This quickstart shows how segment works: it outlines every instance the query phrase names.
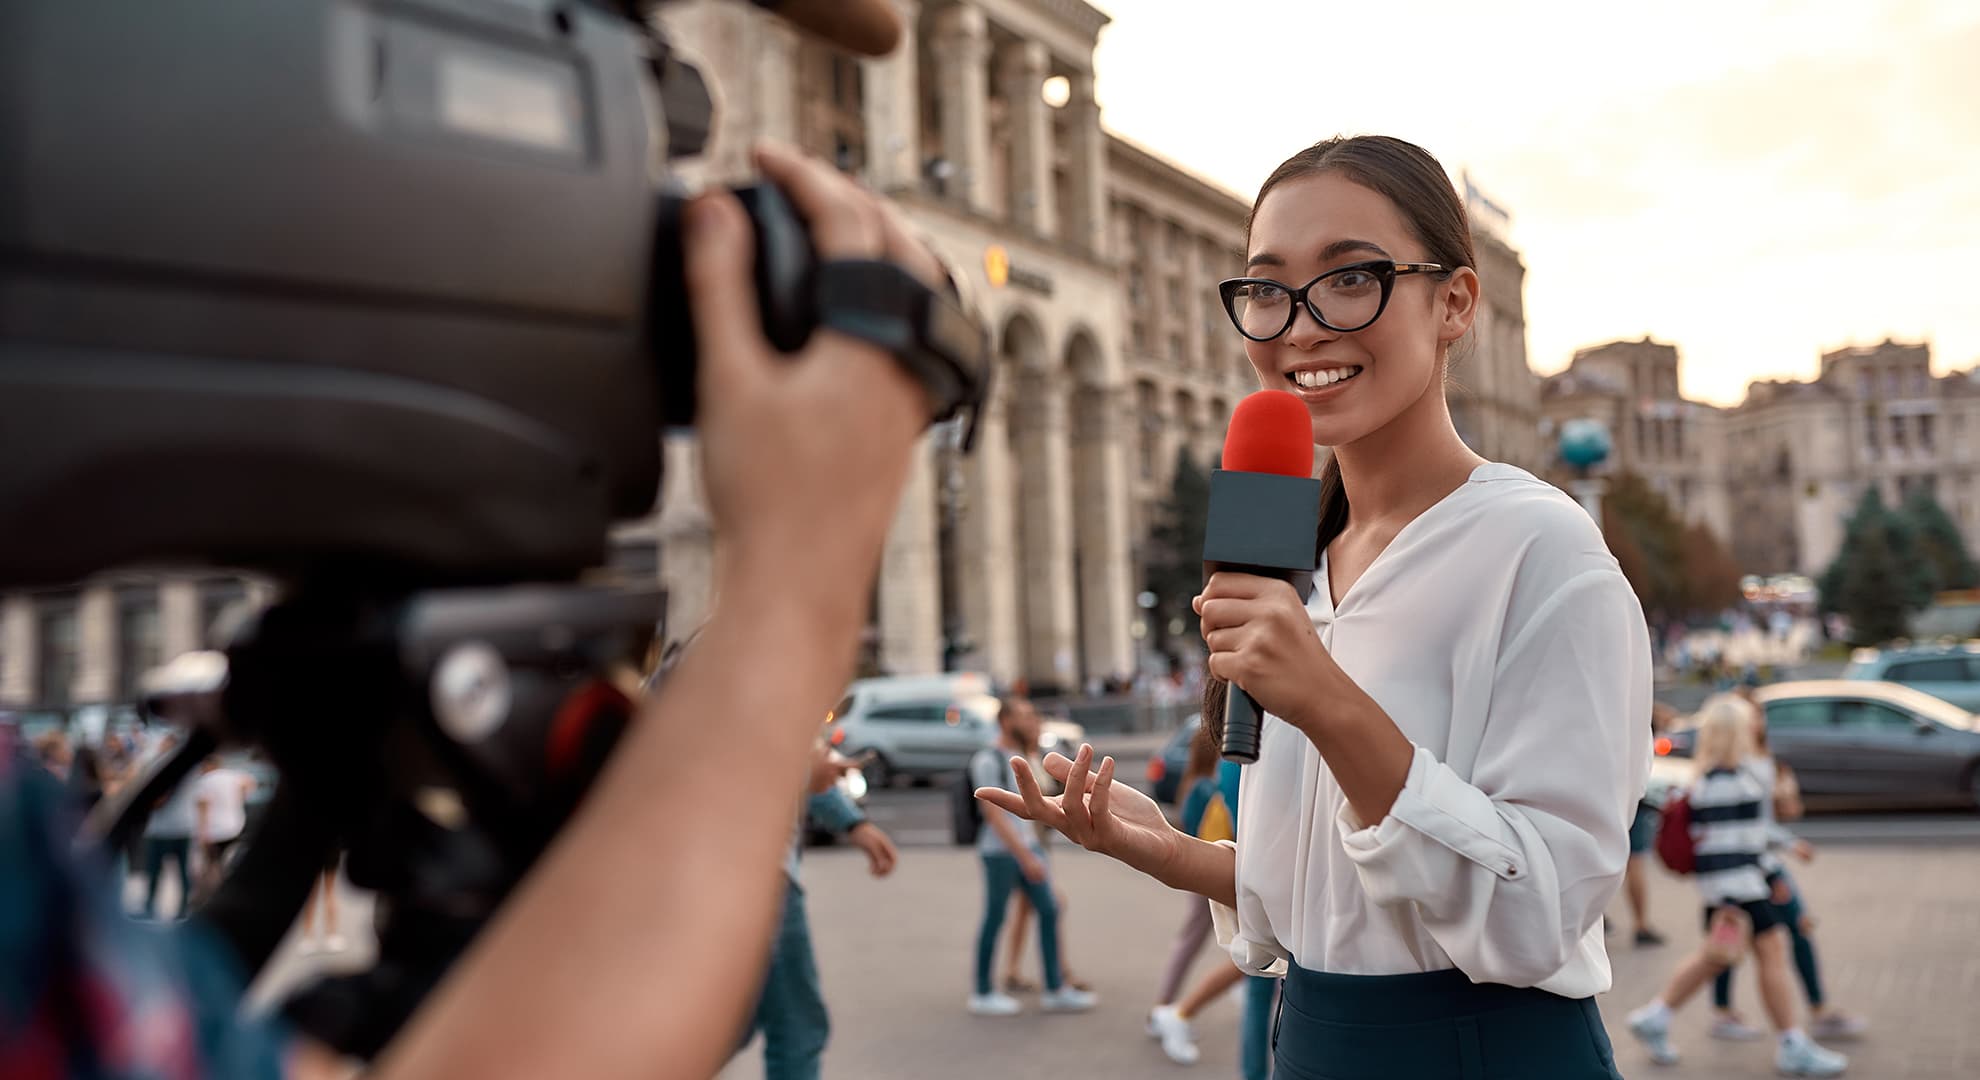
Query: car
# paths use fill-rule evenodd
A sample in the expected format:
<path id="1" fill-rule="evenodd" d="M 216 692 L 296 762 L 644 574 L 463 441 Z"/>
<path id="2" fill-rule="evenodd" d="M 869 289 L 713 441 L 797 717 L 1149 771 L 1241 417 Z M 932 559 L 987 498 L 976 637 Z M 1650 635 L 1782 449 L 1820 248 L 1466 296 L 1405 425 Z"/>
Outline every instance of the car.
<path id="1" fill-rule="evenodd" d="M 1914 644 L 1882 649 L 1859 649 L 1852 657 L 1842 676 L 1846 680 L 1881 681 L 1904 685 L 1942 699 L 1969 712 L 1980 710 L 1980 641 L 1954 644 L 1924 645 Z"/>
<path id="2" fill-rule="evenodd" d="M 827 718 L 828 740 L 845 756 L 863 760 L 864 780 L 871 789 L 888 788 L 897 778 L 924 779 L 965 769 L 977 751 L 996 742 L 998 700 L 990 695 L 990 680 L 978 674 L 952 673 L 940 675 L 868 678 L 855 681 Z"/>
<path id="3" fill-rule="evenodd" d="M 1181 797 L 1180 780 L 1187 768 L 1191 745 L 1201 725 L 1202 719 L 1200 713 L 1189 716 L 1149 762 L 1146 775 L 1150 785 L 1150 794 L 1160 804 L 1173 804 Z"/>
<path id="4" fill-rule="evenodd" d="M 1980 807 L 1980 722 L 1971 712 L 1910 686 L 1857 679 L 1838 679 L 1778 683 L 1760 688 L 1755 695 L 1764 711 L 1770 747 L 1777 759 L 1795 770 L 1804 796 L 1902 803 L 1959 801 Z M 1680 730 L 1669 733 L 1657 749 L 1671 758 L 1690 758 L 1696 732 Z"/>

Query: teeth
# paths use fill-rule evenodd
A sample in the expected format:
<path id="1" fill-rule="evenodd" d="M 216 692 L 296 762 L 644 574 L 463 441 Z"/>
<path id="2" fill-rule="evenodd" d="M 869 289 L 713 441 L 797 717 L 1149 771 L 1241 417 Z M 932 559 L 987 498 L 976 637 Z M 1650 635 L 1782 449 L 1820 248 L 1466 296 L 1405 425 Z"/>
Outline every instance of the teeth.
<path id="1" fill-rule="evenodd" d="M 1343 368 L 1299 371 L 1292 374 L 1295 381 L 1301 388 L 1321 388 L 1354 376 L 1362 370 L 1358 365 Z"/>

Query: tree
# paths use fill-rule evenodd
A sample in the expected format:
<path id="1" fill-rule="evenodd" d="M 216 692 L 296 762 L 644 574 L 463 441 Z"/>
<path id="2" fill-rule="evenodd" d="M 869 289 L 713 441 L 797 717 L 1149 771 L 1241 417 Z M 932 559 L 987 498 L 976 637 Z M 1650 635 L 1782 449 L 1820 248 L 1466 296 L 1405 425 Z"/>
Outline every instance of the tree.
<path id="1" fill-rule="evenodd" d="M 1851 643 L 1855 645 L 1875 645 L 1905 635 L 1911 607 L 1907 599 L 1905 577 L 1891 543 L 1891 532 L 1885 520 L 1865 523 L 1849 560 L 1842 565 L 1836 598 L 1851 627 Z M 1875 508 L 1881 510 L 1880 500 Z"/>
<path id="2" fill-rule="evenodd" d="M 1158 511 L 1150 531 L 1146 588 L 1155 596 L 1156 604 L 1150 615 L 1154 618 L 1154 637 L 1159 646 L 1167 643 L 1170 621 L 1179 617 L 1189 621 L 1191 600 L 1202 588 L 1202 552 L 1209 507 L 1209 477 L 1207 471 L 1198 466 L 1187 445 L 1178 449 L 1169 495 Z"/>
<path id="3" fill-rule="evenodd" d="M 1845 534 L 1840 550 L 1818 580 L 1819 606 L 1825 611 L 1849 612 L 1845 592 L 1854 566 L 1867 556 L 1863 553 L 1872 545 L 1890 562 L 1886 582 L 1907 613 L 1929 606 L 1938 583 L 1938 572 L 1922 552 L 1918 531 L 1905 516 L 1887 509 L 1875 484 L 1867 487 L 1845 528 Z"/>
<path id="4" fill-rule="evenodd" d="M 1921 485 L 1913 488 L 1904 503 L 1901 511 L 1909 526 L 1919 555 L 1933 569 L 1935 590 L 1969 589 L 1980 583 L 1980 572 L 1970 556 L 1957 526 L 1928 488 Z"/>
<path id="5" fill-rule="evenodd" d="M 1637 474 L 1623 472 L 1614 477 L 1603 500 L 1603 530 L 1647 615 L 1668 618 L 1690 611 L 1684 556 L 1684 526 L 1665 499 Z M 1626 561 L 1623 557 L 1633 547 L 1634 556 Z"/>
<path id="6" fill-rule="evenodd" d="M 1690 612 L 1720 611 L 1737 603 L 1741 596 L 1739 568 L 1709 528 L 1702 523 L 1694 523 L 1685 529 L 1682 540 L 1683 560 L 1684 606 Z"/>

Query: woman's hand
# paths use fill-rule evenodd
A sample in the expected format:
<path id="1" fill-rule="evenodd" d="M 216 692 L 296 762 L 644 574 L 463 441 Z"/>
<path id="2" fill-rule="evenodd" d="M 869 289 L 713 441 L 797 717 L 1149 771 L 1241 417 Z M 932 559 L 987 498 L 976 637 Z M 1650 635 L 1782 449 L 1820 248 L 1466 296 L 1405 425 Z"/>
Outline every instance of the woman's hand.
<path id="1" fill-rule="evenodd" d="M 1210 673 L 1241 687 L 1267 711 L 1305 730 L 1311 730 L 1309 712 L 1318 701 L 1327 700 L 1326 686 L 1345 678 L 1321 641 L 1310 616 L 1292 585 L 1284 580 L 1240 573 L 1221 572 L 1213 574 L 1193 604 L 1209 654 Z"/>
<path id="2" fill-rule="evenodd" d="M 1055 752 L 1046 756 L 1043 763 L 1047 773 L 1064 782 L 1064 795 L 1044 796 L 1027 761 L 1015 757 L 1012 763 L 1019 791 L 1014 793 L 995 788 L 978 788 L 976 796 L 1021 818 L 1046 824 L 1088 849 L 1104 854 L 1159 879 L 1176 854 L 1181 837 L 1151 798 L 1129 785 L 1114 780 L 1114 758 L 1104 758 L 1096 774 L 1092 769 L 1093 747 L 1083 744 L 1073 760 Z"/>

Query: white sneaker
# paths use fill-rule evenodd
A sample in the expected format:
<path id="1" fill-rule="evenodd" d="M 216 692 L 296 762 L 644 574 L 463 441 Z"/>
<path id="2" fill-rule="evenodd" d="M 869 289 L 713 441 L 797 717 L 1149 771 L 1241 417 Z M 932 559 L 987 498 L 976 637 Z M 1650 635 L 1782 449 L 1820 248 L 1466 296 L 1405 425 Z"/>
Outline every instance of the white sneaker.
<path id="1" fill-rule="evenodd" d="M 1648 1048 L 1652 1062 L 1661 1066 L 1676 1065 L 1679 1060 L 1679 1054 L 1669 1035 L 1669 1013 L 1653 1004 L 1640 1009 L 1630 1014 L 1627 1019 L 1629 1031 Z"/>
<path id="2" fill-rule="evenodd" d="M 1182 1017 L 1174 1006 L 1164 1005 L 1151 1010 L 1148 1020 L 1148 1033 L 1160 1040 L 1165 1055 L 1173 1062 L 1185 1066 L 1197 1063 L 1200 1053 L 1190 1021 Z"/>
<path id="3" fill-rule="evenodd" d="M 1777 1072 L 1789 1077 L 1834 1077 L 1842 1075 L 1847 1070 L 1848 1060 L 1845 1055 L 1826 1049 L 1806 1038 L 1791 1041 L 1783 1040 L 1778 1047 L 1775 1061 Z"/>
<path id="4" fill-rule="evenodd" d="M 1021 1002 L 1005 993 L 994 992 L 987 994 L 972 994 L 968 1000 L 967 1009 L 971 1014 L 979 1016 L 1007 1016 L 1019 1014 L 1022 1010 Z"/>
<path id="5" fill-rule="evenodd" d="M 1074 1012 L 1087 1011 L 1097 1006 L 1098 998 L 1096 994 L 1068 986 L 1063 986 L 1057 990 L 1047 991 L 1040 996 L 1040 1008 L 1047 1012 Z"/>

